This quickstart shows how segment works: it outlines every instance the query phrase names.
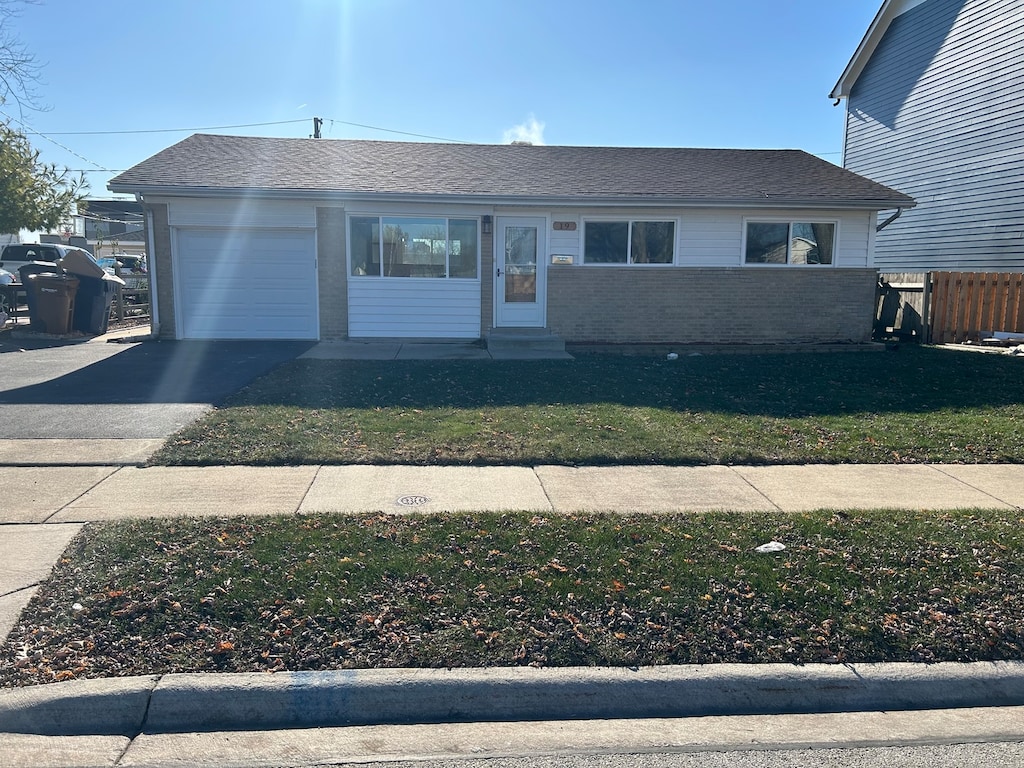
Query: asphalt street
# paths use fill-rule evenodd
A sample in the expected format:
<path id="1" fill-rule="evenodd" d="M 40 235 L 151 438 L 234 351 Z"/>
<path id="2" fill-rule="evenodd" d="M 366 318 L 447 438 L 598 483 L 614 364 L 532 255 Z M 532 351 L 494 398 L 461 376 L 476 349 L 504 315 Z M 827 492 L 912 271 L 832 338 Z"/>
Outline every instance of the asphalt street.
<path id="1" fill-rule="evenodd" d="M 850 749 L 834 749 L 714 751 L 668 754 L 655 753 L 542 756 L 488 759 L 486 768 L 915 768 L 1016 768 L 1024 764 L 1024 743 L 984 743 L 925 746 L 906 746 Z M 361 763 L 366 768 L 468 768 L 473 765 L 466 759 Z M 354 763 L 328 762 L 317 765 L 350 765 Z"/>

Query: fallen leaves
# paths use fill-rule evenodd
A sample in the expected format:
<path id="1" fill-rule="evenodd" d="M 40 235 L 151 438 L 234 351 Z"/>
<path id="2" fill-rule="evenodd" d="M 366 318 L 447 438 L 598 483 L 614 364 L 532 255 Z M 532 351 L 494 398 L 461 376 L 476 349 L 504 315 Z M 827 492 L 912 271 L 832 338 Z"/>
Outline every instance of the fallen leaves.
<path id="1" fill-rule="evenodd" d="M 1013 511 L 962 512 L 937 515 L 887 511 L 755 516 L 723 513 L 647 516 L 510 514 L 271 518 L 224 520 L 141 521 L 89 527 L 45 581 L 0 653 L 0 684 L 15 685 L 75 678 L 177 671 L 319 669 L 392 666 L 585 665 L 790 661 L 960 660 L 1022 658 L 1024 609 L 1019 599 L 1024 561 L 1020 514 Z M 756 554 L 756 545 L 774 537 L 787 541 L 785 559 Z"/>

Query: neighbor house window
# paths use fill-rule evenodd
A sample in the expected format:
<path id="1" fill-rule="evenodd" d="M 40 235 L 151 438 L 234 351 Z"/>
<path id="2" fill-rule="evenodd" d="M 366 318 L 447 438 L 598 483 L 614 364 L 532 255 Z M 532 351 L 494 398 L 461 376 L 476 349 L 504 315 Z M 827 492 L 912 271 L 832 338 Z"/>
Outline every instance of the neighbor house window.
<path id="1" fill-rule="evenodd" d="M 673 264 L 676 224 L 672 221 L 654 221 L 625 220 L 621 221 L 584 221 L 584 264 Z"/>
<path id="2" fill-rule="evenodd" d="M 447 278 L 476 278 L 478 273 L 478 223 L 476 219 L 465 219 L 426 217 L 353 216 L 349 219 L 351 275 L 356 276 Z"/>
<path id="3" fill-rule="evenodd" d="M 746 264 L 812 264 L 829 265 L 833 263 L 836 226 L 834 222 L 760 222 L 748 221 L 746 225 L 745 260 Z"/>

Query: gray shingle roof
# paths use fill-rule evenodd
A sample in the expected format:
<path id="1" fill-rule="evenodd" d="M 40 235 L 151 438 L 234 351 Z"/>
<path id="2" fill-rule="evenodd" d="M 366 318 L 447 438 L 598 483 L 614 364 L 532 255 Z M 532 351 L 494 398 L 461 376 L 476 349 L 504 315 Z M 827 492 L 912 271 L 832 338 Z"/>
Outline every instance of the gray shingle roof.
<path id="1" fill-rule="evenodd" d="M 196 134 L 164 150 L 112 179 L 109 188 L 118 192 L 259 190 L 272 193 L 369 194 L 467 196 L 478 199 L 531 198 L 565 201 L 670 201 L 681 203 L 827 204 L 886 207 L 913 205 L 912 198 L 799 150 L 764 150 L 495 145 L 246 137 Z"/>

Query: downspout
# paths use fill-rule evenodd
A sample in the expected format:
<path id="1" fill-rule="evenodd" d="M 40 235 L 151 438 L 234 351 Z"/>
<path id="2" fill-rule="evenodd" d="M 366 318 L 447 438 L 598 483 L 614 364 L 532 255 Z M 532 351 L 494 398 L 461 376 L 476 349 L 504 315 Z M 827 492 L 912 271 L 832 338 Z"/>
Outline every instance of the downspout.
<path id="1" fill-rule="evenodd" d="M 897 208 L 895 213 L 893 214 L 880 224 L 876 226 L 876 232 L 879 232 L 899 218 L 902 214 L 904 210 L 903 208 Z"/>
<path id="2" fill-rule="evenodd" d="M 152 210 L 144 207 L 146 218 L 147 257 L 149 264 L 148 274 L 150 285 L 151 338 L 159 338 L 160 327 L 158 293 L 156 256 L 154 242 L 154 223 Z M 140 193 L 135 194 L 137 202 L 144 205 L 144 199 Z"/>

